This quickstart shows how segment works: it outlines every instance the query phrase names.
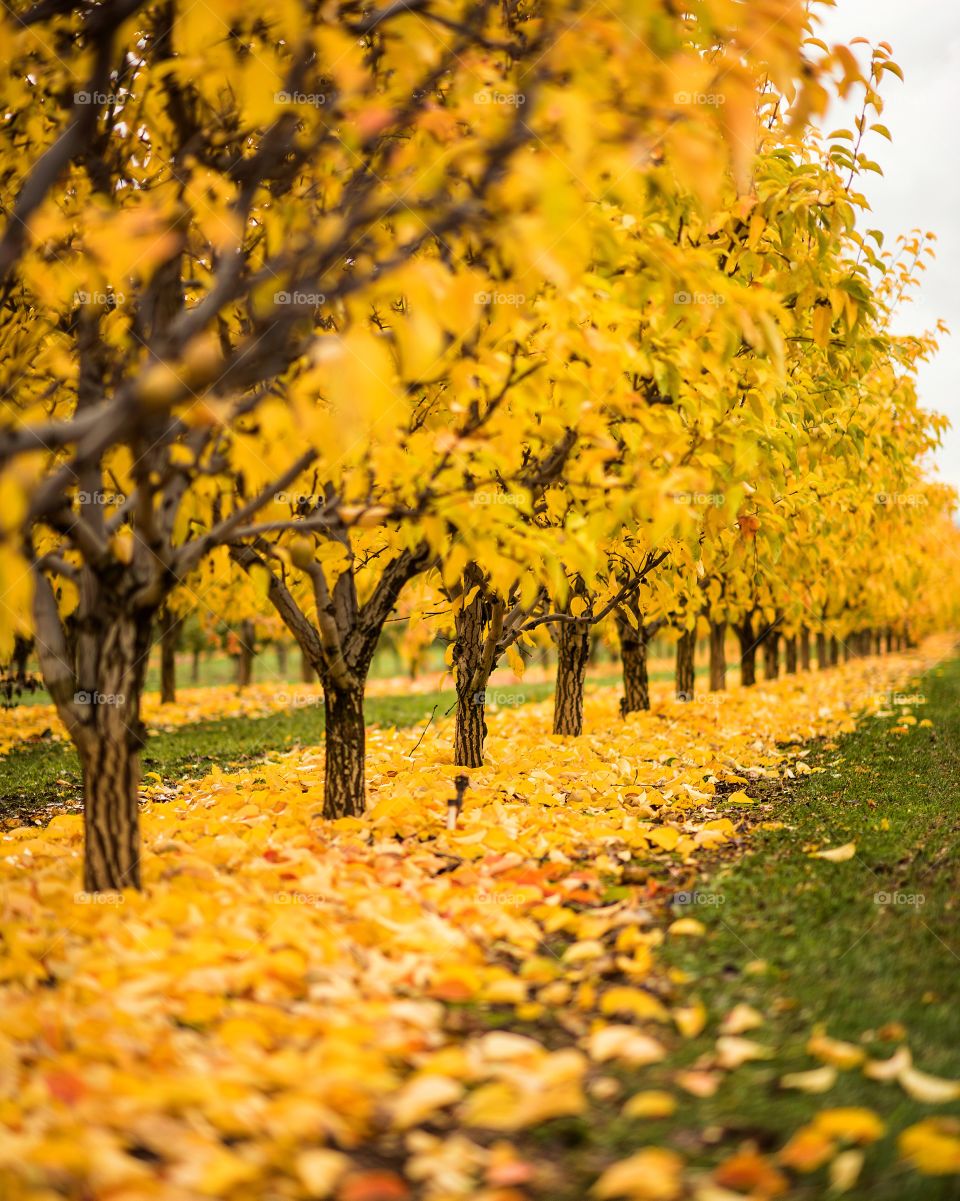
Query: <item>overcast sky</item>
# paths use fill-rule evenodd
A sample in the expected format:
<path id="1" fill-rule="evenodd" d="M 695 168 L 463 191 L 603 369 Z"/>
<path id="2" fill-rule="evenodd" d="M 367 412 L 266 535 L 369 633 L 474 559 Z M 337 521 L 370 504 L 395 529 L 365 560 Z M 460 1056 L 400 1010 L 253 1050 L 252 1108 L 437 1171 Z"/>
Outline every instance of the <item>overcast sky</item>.
<path id="1" fill-rule="evenodd" d="M 960 212 L 960 2 L 950 0 L 837 0 L 836 9 L 822 9 L 821 37 L 830 44 L 860 36 L 889 43 L 906 79 L 902 84 L 892 73 L 885 73 L 882 92 L 886 108 L 881 119 L 893 136 L 892 146 L 876 134 L 862 148 L 884 168 L 884 178 L 868 173 L 860 180 L 873 212 L 870 225 L 884 231 L 888 248 L 896 235 L 916 227 L 937 233 L 937 260 L 930 264 L 914 302 L 902 306 L 896 329 L 906 332 L 931 328 L 942 317 L 952 329 L 936 359 L 922 370 L 919 383 L 922 404 L 947 414 L 953 425 L 935 459 L 940 476 L 960 489 Z M 850 124 L 849 114 L 835 110 L 828 128 Z"/>

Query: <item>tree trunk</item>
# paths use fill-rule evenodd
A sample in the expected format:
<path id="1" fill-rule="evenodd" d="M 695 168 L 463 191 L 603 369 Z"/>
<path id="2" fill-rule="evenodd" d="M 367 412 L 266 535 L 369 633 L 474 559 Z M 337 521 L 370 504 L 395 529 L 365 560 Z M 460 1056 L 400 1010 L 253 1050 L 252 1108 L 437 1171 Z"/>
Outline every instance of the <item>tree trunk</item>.
<path id="1" fill-rule="evenodd" d="M 633 712 L 649 710 L 650 706 L 649 686 L 647 662 L 648 636 L 642 625 L 637 630 L 619 614 L 616 621 L 621 655 L 624 695 L 620 703 L 621 716 Z"/>
<path id="2" fill-rule="evenodd" d="M 709 686 L 711 691 L 721 691 L 726 689 L 726 672 L 725 643 L 727 626 L 725 622 L 710 622 L 710 639 Z"/>
<path id="3" fill-rule="evenodd" d="M 167 612 L 162 616 L 161 651 L 161 704 L 171 704 L 176 702 L 176 654 L 184 619 Z"/>
<path id="4" fill-rule="evenodd" d="M 85 845 L 84 866 L 84 888 L 88 893 L 141 887 L 138 794 L 140 778 L 140 753 L 146 734 L 139 714 L 142 689 L 151 638 L 151 618 L 143 615 L 138 620 L 124 614 L 106 626 L 98 655 L 98 680 L 96 692 L 77 691 L 75 699 L 83 711 L 75 736 L 83 780 Z"/>
<path id="5" fill-rule="evenodd" d="M 737 628 L 738 637 L 740 646 L 740 660 L 741 682 L 744 686 L 753 686 L 756 682 L 756 646 L 751 618 L 747 617 Z"/>
<path id="6" fill-rule="evenodd" d="M 895 647 L 893 629 L 888 627 L 886 633 L 886 653 L 893 653 Z"/>
<path id="7" fill-rule="evenodd" d="M 317 674 L 307 654 L 301 650 L 300 668 L 301 682 L 306 683 L 316 682 Z"/>
<path id="8" fill-rule="evenodd" d="M 798 640 L 796 635 L 792 635 L 784 639 L 785 651 L 785 670 L 787 674 L 796 674 L 798 667 Z"/>
<path id="9" fill-rule="evenodd" d="M 779 631 L 774 628 L 769 628 L 763 641 L 764 675 L 765 680 L 776 680 L 779 676 L 779 646 L 780 636 Z"/>
<path id="10" fill-rule="evenodd" d="M 555 688 L 553 734 L 578 737 L 582 734 L 583 717 L 583 694 L 585 673 L 590 651 L 590 628 L 588 623 L 572 622 L 560 622 L 557 627 L 556 636 L 558 658 Z"/>
<path id="11" fill-rule="evenodd" d="M 485 711 L 485 696 L 486 680 L 480 680 L 478 688 L 476 677 L 481 671 L 487 604 L 479 588 L 469 605 L 460 607 L 455 614 L 455 640 L 453 657 L 457 695 L 454 755 L 455 766 L 478 767 L 483 764 L 483 747 L 486 734 Z"/>
<path id="12" fill-rule="evenodd" d="M 695 662 L 696 630 L 683 630 L 677 643 L 676 652 L 675 686 L 677 699 L 686 702 L 693 702 L 695 691 Z"/>
<path id="13" fill-rule="evenodd" d="M 802 671 L 809 671 L 811 664 L 811 651 L 810 630 L 806 627 L 802 627 L 800 633 L 800 666 Z"/>
<path id="14" fill-rule="evenodd" d="M 201 652 L 199 648 L 194 648 L 192 652 L 191 677 L 191 682 L 196 685 L 199 681 L 200 671 Z"/>
<path id="15" fill-rule="evenodd" d="M 831 666 L 836 666 L 839 661 L 839 644 L 838 640 L 835 636 L 831 636 L 829 647 L 830 655 L 830 662 Z"/>
<path id="16" fill-rule="evenodd" d="M 323 816 L 330 819 L 362 814 L 365 807 L 365 750 L 364 683 L 362 679 L 356 686 L 348 689 L 340 689 L 329 683 L 324 689 L 325 735 L 325 779 Z"/>
<path id="17" fill-rule="evenodd" d="M 239 632 L 239 639 L 240 645 L 237 660 L 237 687 L 240 691 L 252 682 L 255 639 L 253 624 L 250 620 L 244 620 L 241 624 Z"/>
<path id="18" fill-rule="evenodd" d="M 288 668 L 288 645 L 284 642 L 280 641 L 275 644 L 278 674 L 285 680 L 287 676 Z"/>
<path id="19" fill-rule="evenodd" d="M 822 631 L 818 631 L 816 635 L 816 649 L 818 669 L 825 670 L 829 665 L 828 650 L 826 636 Z"/>

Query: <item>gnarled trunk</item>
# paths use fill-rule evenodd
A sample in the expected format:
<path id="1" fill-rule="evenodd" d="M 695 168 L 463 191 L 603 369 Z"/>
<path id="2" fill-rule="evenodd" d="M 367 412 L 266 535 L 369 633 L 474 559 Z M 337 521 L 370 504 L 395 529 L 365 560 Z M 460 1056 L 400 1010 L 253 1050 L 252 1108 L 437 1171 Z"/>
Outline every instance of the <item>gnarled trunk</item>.
<path id="1" fill-rule="evenodd" d="M 583 717 L 583 693 L 586 668 L 590 651 L 590 631 L 588 622 L 559 622 L 555 634 L 558 650 L 558 659 L 555 688 L 553 733 L 559 735 L 578 736 L 582 733 Z"/>
<path id="2" fill-rule="evenodd" d="M 80 708 L 80 718 L 73 731 L 81 765 L 83 784 L 85 842 L 84 863 L 84 889 L 90 893 L 140 887 L 139 789 L 140 777 L 140 752 L 145 740 L 145 730 L 138 714 L 150 644 L 151 617 L 120 615 L 104 627 L 97 655 L 96 691 L 77 691 L 74 701 Z"/>
<path id="3" fill-rule="evenodd" d="M 753 630 L 752 620 L 748 617 L 737 627 L 737 631 L 740 649 L 740 661 L 741 683 L 745 686 L 753 686 L 756 682 L 756 642 Z"/>
<path id="4" fill-rule="evenodd" d="M 763 643 L 764 677 L 767 681 L 779 678 L 779 647 L 780 635 L 777 629 L 772 627 L 767 630 Z"/>
<path id="5" fill-rule="evenodd" d="M 825 634 L 820 630 L 816 635 L 816 651 L 818 670 L 825 670 L 829 665 L 829 659 L 827 642 Z"/>
<path id="6" fill-rule="evenodd" d="M 726 686 L 726 672 L 725 643 L 727 626 L 727 622 L 710 622 L 710 652 L 709 665 L 710 691 L 717 691 L 724 690 Z"/>
<path id="7" fill-rule="evenodd" d="M 800 666 L 802 671 L 809 671 L 811 664 L 811 649 L 810 630 L 806 627 L 802 627 L 800 633 Z"/>
<path id="8" fill-rule="evenodd" d="M 245 619 L 241 624 L 239 632 L 239 649 L 237 657 L 237 685 L 238 691 L 249 685 L 252 681 L 255 638 L 253 622 Z"/>
<path id="9" fill-rule="evenodd" d="M 785 654 L 785 670 L 787 674 L 796 674 L 798 666 L 798 640 L 796 635 L 792 635 L 784 638 Z"/>
<path id="10" fill-rule="evenodd" d="M 477 677 L 482 675 L 482 659 L 487 606 L 481 590 L 477 589 L 476 593 L 468 605 L 459 607 L 455 616 L 455 640 L 453 657 L 457 698 L 454 753 L 455 766 L 478 767 L 483 764 L 483 747 L 486 734 L 485 711 L 485 679 L 477 686 Z"/>
<path id="11" fill-rule="evenodd" d="M 695 662 L 696 630 L 683 630 L 677 643 L 675 676 L 676 698 L 682 701 L 689 702 L 694 699 L 695 687 Z"/>
<path id="12" fill-rule="evenodd" d="M 325 780 L 323 816 L 330 819 L 362 814 L 365 806 L 365 751 L 364 680 L 361 679 L 354 687 L 340 688 L 328 681 L 324 689 L 325 735 Z"/>
<path id="13" fill-rule="evenodd" d="M 620 703 L 621 716 L 633 712 L 649 710 L 650 704 L 648 670 L 647 664 L 648 636 L 643 626 L 635 628 L 622 616 L 618 615 L 616 621 L 617 630 L 620 644 L 624 693 Z"/>
<path id="14" fill-rule="evenodd" d="M 176 702 L 176 654 L 184 619 L 167 612 L 161 620 L 162 624 L 160 664 L 161 668 L 161 704 L 171 704 Z"/>

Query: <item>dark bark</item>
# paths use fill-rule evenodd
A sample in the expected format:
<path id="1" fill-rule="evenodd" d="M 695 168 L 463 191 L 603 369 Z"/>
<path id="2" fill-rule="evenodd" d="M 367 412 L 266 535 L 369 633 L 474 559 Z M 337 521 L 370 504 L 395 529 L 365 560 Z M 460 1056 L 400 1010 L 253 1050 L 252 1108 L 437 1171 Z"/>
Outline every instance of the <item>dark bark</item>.
<path id="1" fill-rule="evenodd" d="M 647 662 L 649 636 L 641 623 L 637 630 L 622 615 L 618 615 L 616 621 L 619 640 L 622 666 L 624 693 L 620 703 L 621 716 L 633 712 L 649 710 L 650 706 L 649 686 Z"/>
<path id="2" fill-rule="evenodd" d="M 171 704 L 176 702 L 176 655 L 184 619 L 166 611 L 161 615 L 161 704 Z"/>
<path id="3" fill-rule="evenodd" d="M 832 636 L 829 641 L 829 646 L 830 666 L 836 666 L 839 661 L 839 644 L 838 639 L 834 636 Z"/>
<path id="4" fill-rule="evenodd" d="M 140 778 L 140 753 L 145 737 L 139 707 L 150 643 L 151 621 L 145 614 L 139 618 L 121 615 L 103 629 L 98 652 L 97 690 L 75 694 L 81 715 L 75 733 L 83 780 L 85 841 L 84 889 L 89 892 L 109 891 L 140 887 L 140 859 L 138 793 Z"/>
<path id="5" fill-rule="evenodd" d="M 710 661 L 709 665 L 710 691 L 720 691 L 726 689 L 726 669 L 725 646 L 727 622 L 710 622 Z"/>
<path id="6" fill-rule="evenodd" d="M 675 687 L 677 700 L 688 702 L 693 701 L 695 692 L 695 659 L 696 633 L 695 629 L 682 631 L 676 646 Z"/>
<path id="7" fill-rule="evenodd" d="M 809 671 L 811 666 L 811 649 L 810 630 L 806 627 L 802 627 L 800 633 L 800 643 L 799 647 L 800 655 L 800 668 L 804 671 Z"/>
<path id="8" fill-rule="evenodd" d="M 343 690 L 328 683 L 324 690 L 325 738 L 325 772 L 323 816 L 329 819 L 360 815 L 365 809 L 365 749 L 364 680 L 354 687 Z"/>
<path id="9" fill-rule="evenodd" d="M 191 673 L 191 680 L 193 684 L 198 684 L 200 673 L 201 650 L 195 647 L 192 652 Z"/>
<path id="10" fill-rule="evenodd" d="M 764 679 L 773 680 L 779 678 L 779 651 L 780 633 L 776 628 L 770 627 L 766 632 L 763 643 Z"/>
<path id="11" fill-rule="evenodd" d="M 479 767 L 483 762 L 483 746 L 486 735 L 485 710 L 486 679 L 480 679 L 485 630 L 487 623 L 487 602 L 479 586 L 469 604 L 460 607 L 455 616 L 455 640 L 453 658 L 457 698 L 455 730 L 454 761 L 456 766 Z"/>
<path id="12" fill-rule="evenodd" d="M 237 689 L 241 690 L 252 682 L 255 639 L 253 621 L 245 620 L 241 623 L 238 635 L 240 644 L 237 656 Z"/>
<path id="13" fill-rule="evenodd" d="M 798 639 L 796 635 L 792 635 L 784 638 L 785 656 L 785 672 L 788 674 L 795 674 L 798 669 Z"/>
<path id="14" fill-rule="evenodd" d="M 818 631 L 816 635 L 816 653 L 818 670 L 825 670 L 829 665 L 829 660 L 827 640 L 825 635 L 822 631 Z"/>
<path id="15" fill-rule="evenodd" d="M 736 627 L 740 648 L 740 661 L 741 683 L 745 686 L 753 686 L 756 682 L 756 640 L 753 629 L 752 619 L 748 616 Z"/>
<path id="16" fill-rule="evenodd" d="M 578 736 L 582 733 L 583 717 L 583 694 L 585 675 L 590 649 L 590 635 L 588 622 L 562 622 L 557 625 L 555 636 L 558 650 L 558 658 L 554 702 L 554 714 L 553 733 L 559 735 Z"/>
<path id="17" fill-rule="evenodd" d="M 895 648 L 895 637 L 892 629 L 888 628 L 886 632 L 886 651 L 888 654 L 893 652 Z"/>

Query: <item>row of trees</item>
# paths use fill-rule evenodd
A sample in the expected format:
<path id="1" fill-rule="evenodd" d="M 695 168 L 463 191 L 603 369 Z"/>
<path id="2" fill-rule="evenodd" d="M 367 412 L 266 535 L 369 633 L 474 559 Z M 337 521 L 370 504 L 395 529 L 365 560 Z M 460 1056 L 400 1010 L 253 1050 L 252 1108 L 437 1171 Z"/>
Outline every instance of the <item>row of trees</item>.
<path id="1" fill-rule="evenodd" d="M 651 631 L 666 624 L 680 631 L 681 664 L 688 664 L 697 622 L 738 627 L 747 650 L 763 636 L 912 628 L 950 621 L 948 589 L 916 595 L 955 554 L 949 496 L 923 482 L 921 464 L 942 426 L 919 406 L 913 378 L 933 339 L 893 337 L 890 316 L 921 270 L 927 246 L 919 235 L 887 253 L 879 233 L 862 229 L 858 175 L 876 168 L 863 147 L 882 136 L 880 79 L 899 70 L 881 44 L 864 67 L 849 47 L 826 47 L 801 0 L 703 0 L 692 13 L 668 0 L 605 4 L 397 0 L 383 6 L 127 0 L 112 5 L 14 4 L 3 17 L 12 68 L 3 85 L 2 355 L 8 381 L 0 446 L 4 654 L 33 637 L 46 685 L 80 754 L 84 780 L 87 890 L 140 886 L 137 798 L 143 677 L 158 615 L 212 607 L 232 623 L 268 603 L 292 634 L 325 690 L 327 816 L 364 808 L 364 689 L 383 627 L 401 603 L 450 634 L 457 689 L 456 762 L 482 762 L 484 689 L 494 667 L 549 631 L 558 646 L 557 730 L 579 732 L 585 651 L 592 627 L 615 621 L 623 644 L 628 709 L 643 706 L 643 651 Z M 856 127 L 823 137 L 808 129 L 835 89 L 865 98 Z"/>

